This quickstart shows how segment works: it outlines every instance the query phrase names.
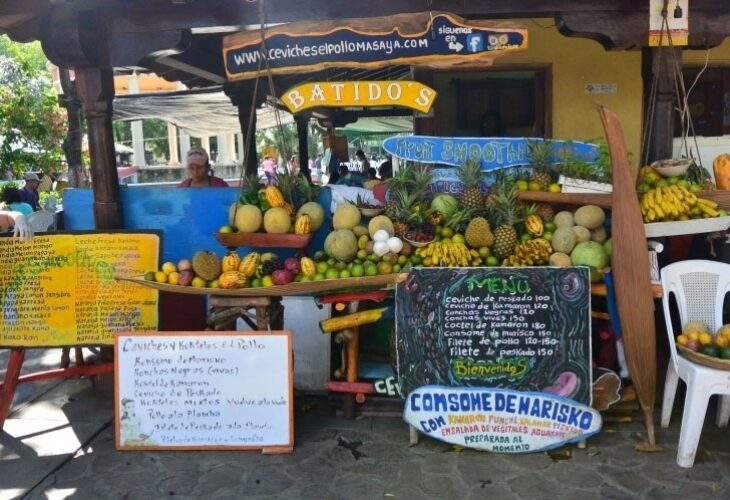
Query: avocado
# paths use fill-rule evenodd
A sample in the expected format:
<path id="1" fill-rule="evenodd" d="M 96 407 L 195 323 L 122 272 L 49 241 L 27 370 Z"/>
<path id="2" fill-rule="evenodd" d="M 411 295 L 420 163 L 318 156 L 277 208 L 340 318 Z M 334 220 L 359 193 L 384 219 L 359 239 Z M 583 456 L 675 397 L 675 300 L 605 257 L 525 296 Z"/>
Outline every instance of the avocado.
<path id="1" fill-rule="evenodd" d="M 720 355 L 720 351 L 718 347 L 714 345 L 710 344 L 706 344 L 706 345 L 701 346 L 698 352 L 699 352 L 708 356 L 715 357 L 719 357 Z"/>

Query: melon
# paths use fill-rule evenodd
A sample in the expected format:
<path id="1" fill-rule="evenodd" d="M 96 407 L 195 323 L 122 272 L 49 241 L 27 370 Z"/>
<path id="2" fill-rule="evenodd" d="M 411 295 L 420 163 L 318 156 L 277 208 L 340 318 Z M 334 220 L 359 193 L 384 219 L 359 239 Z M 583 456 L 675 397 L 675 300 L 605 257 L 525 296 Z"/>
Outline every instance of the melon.
<path id="1" fill-rule="evenodd" d="M 554 217 L 553 221 L 557 227 L 572 226 L 575 224 L 572 212 L 566 211 L 559 211 Z"/>
<path id="2" fill-rule="evenodd" d="M 570 256 L 565 253 L 561 252 L 556 252 L 551 254 L 549 258 L 549 265 L 559 267 L 567 267 L 573 265 Z"/>
<path id="3" fill-rule="evenodd" d="M 607 232 L 602 226 L 595 229 L 591 230 L 591 235 L 590 239 L 599 243 L 603 244 L 607 239 Z"/>
<path id="4" fill-rule="evenodd" d="M 360 224 L 351 229 L 353 232 L 358 238 L 362 236 L 370 234 L 369 233 L 368 228 L 361 224 Z"/>
<path id="5" fill-rule="evenodd" d="M 591 268 L 591 281 L 594 282 L 600 281 L 601 277 L 600 271 L 608 265 L 609 259 L 602 244 L 592 241 L 585 241 L 577 244 L 570 254 L 574 266 L 587 266 Z"/>
<path id="6" fill-rule="evenodd" d="M 394 226 L 390 218 L 384 215 L 378 215 L 370 220 L 368 227 L 368 231 L 371 238 L 379 230 L 385 230 L 390 236 L 394 235 Z"/>
<path id="7" fill-rule="evenodd" d="M 263 220 L 265 232 L 272 234 L 283 234 L 288 233 L 291 227 L 291 218 L 285 208 L 279 207 L 275 207 L 267 210 L 264 215 Z"/>
<path id="8" fill-rule="evenodd" d="M 576 241 L 577 243 L 590 240 L 591 238 L 591 231 L 583 226 L 578 225 L 570 227 L 576 236 Z"/>
<path id="9" fill-rule="evenodd" d="M 322 225 L 324 221 L 325 215 L 323 207 L 318 202 L 307 202 L 301 206 L 297 212 L 296 219 L 305 214 L 309 216 L 311 225 L 312 232 L 316 232 Z"/>
<path id="10" fill-rule="evenodd" d="M 339 261 L 346 262 L 351 262 L 356 256 L 358 249 L 357 239 L 354 233 L 349 229 L 337 229 L 330 233 L 325 240 L 324 245 L 324 249 L 327 255 Z"/>
<path id="11" fill-rule="evenodd" d="M 348 203 L 340 204 L 336 209 L 333 216 L 333 225 L 334 229 L 352 229 L 360 223 L 361 219 L 361 212 L 355 205 Z"/>
<path id="12" fill-rule="evenodd" d="M 231 205 L 229 209 L 229 223 L 242 233 L 252 233 L 256 232 L 261 228 L 263 216 L 258 206 L 247 204 L 241 204 L 237 202 Z"/>
<path id="13" fill-rule="evenodd" d="M 573 231 L 571 226 L 563 226 L 557 228 L 553 234 L 552 240 L 550 242 L 553 249 L 557 252 L 561 252 L 568 254 L 572 251 L 576 243 L 576 235 Z"/>
<path id="14" fill-rule="evenodd" d="M 574 220 L 576 225 L 580 225 L 592 230 L 602 226 L 605 219 L 605 212 L 601 207 L 594 205 L 585 205 L 577 209 L 574 215 Z"/>

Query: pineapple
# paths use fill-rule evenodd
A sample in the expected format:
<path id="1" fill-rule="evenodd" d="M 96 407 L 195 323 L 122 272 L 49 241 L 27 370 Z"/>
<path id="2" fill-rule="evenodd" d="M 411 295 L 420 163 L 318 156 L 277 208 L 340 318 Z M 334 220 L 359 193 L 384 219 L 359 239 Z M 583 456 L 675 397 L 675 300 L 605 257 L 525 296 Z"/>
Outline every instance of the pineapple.
<path id="1" fill-rule="evenodd" d="M 539 203 L 536 212 L 544 221 L 548 222 L 554 220 L 554 210 L 552 206 L 548 203 Z"/>
<path id="2" fill-rule="evenodd" d="M 533 142 L 529 140 L 527 144 L 528 150 L 528 160 L 534 169 L 530 180 L 539 184 L 541 190 L 546 191 L 552 182 L 551 176 L 549 172 L 549 168 L 554 149 L 551 140 L 547 140 Z"/>
<path id="3" fill-rule="evenodd" d="M 411 182 L 410 175 L 407 169 L 401 166 L 393 175 L 394 176 L 385 180 L 388 189 L 387 194 L 387 200 L 385 206 L 385 215 L 394 221 L 397 216 L 398 210 L 398 199 L 401 192 L 408 192 Z"/>
<path id="4" fill-rule="evenodd" d="M 487 220 L 482 217 L 476 217 L 471 220 L 468 225 L 464 234 L 466 243 L 472 248 L 491 247 L 494 242 L 494 236 Z"/>
<path id="5" fill-rule="evenodd" d="M 484 204 L 484 198 L 481 191 L 481 186 L 484 179 L 484 174 L 481 169 L 481 164 L 477 161 L 467 161 L 458 171 L 459 180 L 465 185 L 465 189 L 461 196 L 461 203 L 464 208 L 481 208 Z"/>
<path id="6" fill-rule="evenodd" d="M 495 187 L 493 203 L 491 208 L 493 232 L 494 238 L 494 242 L 492 246 L 492 252 L 498 259 L 504 259 L 513 253 L 518 242 L 518 235 L 514 225 L 518 222 L 517 217 L 519 208 L 515 188 L 504 183 Z"/>

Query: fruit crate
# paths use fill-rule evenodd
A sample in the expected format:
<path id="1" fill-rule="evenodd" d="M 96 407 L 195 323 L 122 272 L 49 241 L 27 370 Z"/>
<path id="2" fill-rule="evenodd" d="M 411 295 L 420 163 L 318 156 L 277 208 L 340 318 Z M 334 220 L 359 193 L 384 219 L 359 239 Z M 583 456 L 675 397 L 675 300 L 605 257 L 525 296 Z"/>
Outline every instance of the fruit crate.
<path id="1" fill-rule="evenodd" d="M 692 219 L 685 221 L 679 221 L 659 222 L 644 224 L 646 235 L 648 237 L 659 237 L 712 232 L 727 230 L 730 226 L 730 216 L 723 216 L 704 219 Z"/>
<path id="2" fill-rule="evenodd" d="M 559 184 L 561 184 L 563 193 L 612 193 L 612 184 L 592 181 L 582 179 L 567 177 L 560 174 L 558 181 Z"/>
<path id="3" fill-rule="evenodd" d="M 219 243 L 230 248 L 241 247 L 264 248 L 284 248 L 303 249 L 307 247 L 313 238 L 313 234 L 306 234 L 302 235 L 292 234 L 245 233 L 216 233 L 215 236 Z"/>

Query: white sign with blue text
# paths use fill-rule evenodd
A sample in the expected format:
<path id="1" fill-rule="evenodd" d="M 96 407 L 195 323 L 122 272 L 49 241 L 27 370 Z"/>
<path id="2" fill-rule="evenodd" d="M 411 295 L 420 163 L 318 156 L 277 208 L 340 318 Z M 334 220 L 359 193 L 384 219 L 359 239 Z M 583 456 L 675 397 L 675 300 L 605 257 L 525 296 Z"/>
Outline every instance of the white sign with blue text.
<path id="1" fill-rule="evenodd" d="M 506 389 L 465 387 L 422 386 L 410 393 L 405 401 L 404 420 L 424 434 L 451 444 L 488 451 L 508 453 L 538 452 L 581 441 L 598 432 L 602 426 L 601 414 L 592 408 L 574 401 L 545 393 L 515 391 Z"/>

